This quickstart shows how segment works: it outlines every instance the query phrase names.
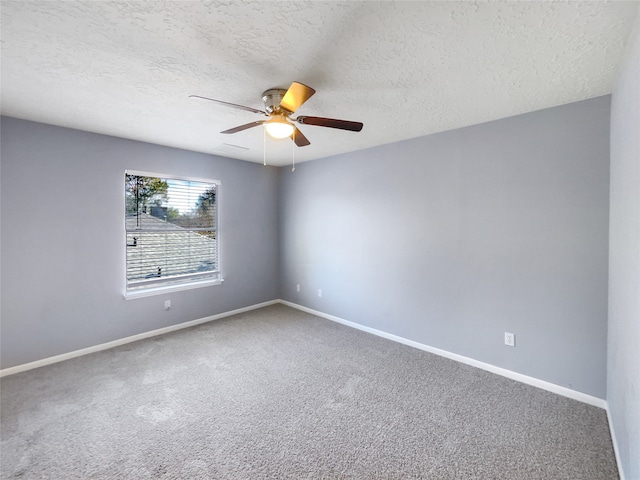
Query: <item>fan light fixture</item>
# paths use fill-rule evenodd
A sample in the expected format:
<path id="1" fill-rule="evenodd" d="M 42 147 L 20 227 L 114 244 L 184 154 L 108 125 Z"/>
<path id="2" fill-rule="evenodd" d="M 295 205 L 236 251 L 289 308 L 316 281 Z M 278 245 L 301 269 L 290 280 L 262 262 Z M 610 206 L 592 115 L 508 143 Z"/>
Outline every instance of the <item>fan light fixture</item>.
<path id="1" fill-rule="evenodd" d="M 301 131 L 295 127 L 293 121 L 301 124 L 325 127 L 356 132 L 360 132 L 363 127 L 362 123 L 331 118 L 308 116 L 299 116 L 293 119 L 292 115 L 311 97 L 315 94 L 315 89 L 298 82 L 293 82 L 288 89 L 272 88 L 263 92 L 262 99 L 264 110 L 197 95 L 190 95 L 190 98 L 198 98 L 218 103 L 225 106 L 247 111 L 264 116 L 269 118 L 240 125 L 220 132 L 222 134 L 234 134 L 258 126 L 264 126 L 263 136 L 266 142 L 266 135 L 276 139 L 290 138 L 296 147 L 302 147 L 310 145 L 309 141 Z"/>
<path id="2" fill-rule="evenodd" d="M 287 122 L 283 115 L 273 115 L 268 121 L 264 123 L 264 127 L 267 133 L 272 137 L 276 139 L 283 139 L 291 136 L 294 131 L 294 127 L 291 123 Z"/>

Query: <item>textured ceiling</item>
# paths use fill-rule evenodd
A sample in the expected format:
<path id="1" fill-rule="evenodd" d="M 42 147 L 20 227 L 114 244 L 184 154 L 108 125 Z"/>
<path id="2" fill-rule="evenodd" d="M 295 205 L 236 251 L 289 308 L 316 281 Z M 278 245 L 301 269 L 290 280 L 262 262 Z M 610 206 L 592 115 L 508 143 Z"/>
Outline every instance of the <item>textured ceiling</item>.
<path id="1" fill-rule="evenodd" d="M 610 93 L 639 5 L 638 1 L 594 2 L 410 2 L 334 1 L 330 2 L 208 1 L 2 1 L 1 112 L 5 115 L 262 163 L 265 141 L 261 127 L 225 136 L 219 131 L 263 118 L 250 112 L 187 97 L 196 94 L 262 109 L 261 93 L 271 87 L 287 87 L 295 80 L 314 87 L 318 92 L 296 113 L 364 122 L 364 130 L 358 133 L 305 125 L 299 126 L 312 145 L 295 149 L 296 163 L 537 110 Z M 280 166 L 291 162 L 292 141 L 266 142 L 267 163 Z"/>

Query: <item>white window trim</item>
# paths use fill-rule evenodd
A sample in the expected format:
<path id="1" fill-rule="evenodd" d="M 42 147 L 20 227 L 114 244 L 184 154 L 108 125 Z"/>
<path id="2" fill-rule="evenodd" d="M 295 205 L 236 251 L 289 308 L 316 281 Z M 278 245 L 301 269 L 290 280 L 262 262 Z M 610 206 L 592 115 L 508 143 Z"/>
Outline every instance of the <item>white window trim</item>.
<path id="1" fill-rule="evenodd" d="M 187 290 L 220 285 L 224 282 L 221 259 L 222 255 L 222 242 L 220 236 L 218 235 L 217 239 L 218 243 L 218 277 L 204 280 L 196 280 L 187 283 L 152 287 L 133 290 L 127 290 L 126 253 L 126 245 L 124 251 L 124 263 L 125 267 L 124 276 L 124 291 L 123 296 L 125 300 L 130 300 Z M 125 174 L 169 179 L 211 183 L 216 185 L 216 192 L 220 191 L 221 183 L 219 180 L 199 177 L 194 177 L 145 171 L 126 169 Z M 216 231 L 219 233 L 220 219 L 221 213 L 219 196 L 216 200 L 217 204 L 217 216 L 216 220 L 217 224 Z M 123 222 L 123 235 L 126 240 L 126 218 Z M 126 194 L 123 188 L 123 212 L 126 202 Z"/>
<path id="2" fill-rule="evenodd" d="M 130 291 L 125 291 L 124 296 L 125 300 L 130 300 L 152 296 L 160 295 L 174 292 L 194 289 L 213 286 L 222 284 L 224 281 L 223 277 L 218 279 L 213 279 L 204 281 L 194 282 L 177 285 L 173 285 L 149 288 Z"/>

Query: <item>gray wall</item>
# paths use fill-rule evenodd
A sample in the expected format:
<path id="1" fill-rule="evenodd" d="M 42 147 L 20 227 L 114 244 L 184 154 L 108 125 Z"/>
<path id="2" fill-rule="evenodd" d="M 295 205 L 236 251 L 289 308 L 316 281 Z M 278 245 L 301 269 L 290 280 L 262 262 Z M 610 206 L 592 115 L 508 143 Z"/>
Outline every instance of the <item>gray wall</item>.
<path id="1" fill-rule="evenodd" d="M 281 168 L 280 207 L 281 294 L 284 299 L 367 326 L 605 399 L 606 373 L 609 152 L 610 96 L 604 97 L 299 165 L 294 173 Z M 516 349 L 503 345 L 504 331 L 516 333 Z"/>
<path id="2" fill-rule="evenodd" d="M 442 349 L 604 398 L 606 382 L 609 96 L 300 165 L 292 175 L 288 167 L 277 170 L 248 163 L 7 118 L 2 119 L 2 362 L 4 368 L 280 297 L 337 316 Z M 218 179 L 222 181 L 221 220 L 224 285 L 128 301 L 122 300 L 124 266 L 122 173 L 127 169 Z M 517 348 L 503 346 L 504 330 L 517 334 Z M 172 299 L 172 310 L 164 312 L 164 297 Z"/>
<path id="3" fill-rule="evenodd" d="M 1 126 L 2 286 L 2 322 L 1 365 L 6 368 L 163 327 L 278 298 L 277 170 L 249 163 L 3 117 Z M 221 180 L 220 216 L 222 268 L 225 281 L 222 285 L 127 301 L 123 299 L 124 283 L 124 169 L 215 179 Z M 164 299 L 172 299 L 172 310 L 164 311 Z"/>
<path id="4" fill-rule="evenodd" d="M 607 399 L 612 423 L 617 442 L 621 466 L 627 480 L 640 479 L 640 18 L 639 14 L 626 58 L 613 91 L 611 111 L 611 168 L 610 203 L 609 301 Z"/>

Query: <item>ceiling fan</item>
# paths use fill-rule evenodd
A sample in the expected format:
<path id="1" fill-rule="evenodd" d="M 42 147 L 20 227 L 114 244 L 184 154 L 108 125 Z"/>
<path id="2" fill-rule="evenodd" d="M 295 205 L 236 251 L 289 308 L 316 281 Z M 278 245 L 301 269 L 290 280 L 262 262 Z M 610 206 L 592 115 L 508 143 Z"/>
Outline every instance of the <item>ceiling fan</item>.
<path id="1" fill-rule="evenodd" d="M 298 147 L 309 145 L 309 141 L 292 122 L 296 122 L 300 124 L 320 126 L 358 132 L 362 130 L 364 123 L 329 118 L 310 116 L 299 116 L 293 119 L 292 114 L 297 110 L 315 93 L 315 89 L 298 82 L 293 82 L 287 90 L 276 88 L 266 90 L 261 97 L 265 106 L 263 110 L 196 95 L 190 95 L 189 98 L 199 98 L 215 102 L 223 105 L 248 111 L 270 117 L 266 120 L 259 120 L 222 131 L 221 134 L 233 134 L 260 125 L 264 125 L 266 132 L 275 139 L 291 138 Z"/>

